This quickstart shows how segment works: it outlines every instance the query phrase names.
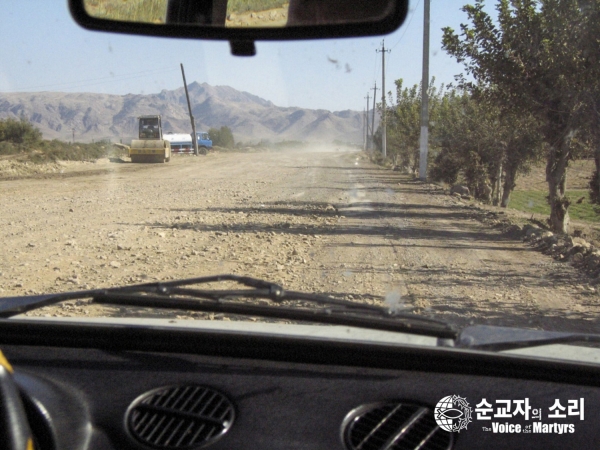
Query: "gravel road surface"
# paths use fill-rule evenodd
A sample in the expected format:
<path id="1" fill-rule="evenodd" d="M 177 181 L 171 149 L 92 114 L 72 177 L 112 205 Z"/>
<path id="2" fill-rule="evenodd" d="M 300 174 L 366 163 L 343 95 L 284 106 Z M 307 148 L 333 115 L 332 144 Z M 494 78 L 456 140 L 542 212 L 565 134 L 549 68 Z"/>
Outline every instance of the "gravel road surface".
<path id="1" fill-rule="evenodd" d="M 583 275 L 568 264 L 556 261 L 481 223 L 471 206 L 443 193 L 439 188 L 372 164 L 361 152 L 298 152 L 222 153 L 203 157 L 175 156 L 169 164 L 104 163 L 83 165 L 70 164 L 64 172 L 0 181 L 0 234 L 3 240 L 0 255 L 0 296 L 8 296 L 76 290 L 225 273 L 254 276 L 283 284 L 288 289 L 325 293 L 342 293 L 352 300 L 370 303 L 388 302 L 400 310 L 437 317 L 459 325 L 482 323 L 550 329 L 600 332 L 597 317 L 600 307 L 599 296 Z M 40 316 L 128 316 L 173 314 L 180 319 L 206 318 L 203 314 L 103 307 L 83 301 L 67 302 L 27 313 Z"/>

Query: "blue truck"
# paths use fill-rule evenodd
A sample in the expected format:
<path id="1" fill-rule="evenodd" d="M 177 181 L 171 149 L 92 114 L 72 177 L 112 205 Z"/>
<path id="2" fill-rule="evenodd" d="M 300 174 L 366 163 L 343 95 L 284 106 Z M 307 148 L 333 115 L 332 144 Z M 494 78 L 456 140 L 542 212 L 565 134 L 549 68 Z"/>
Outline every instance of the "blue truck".
<path id="1" fill-rule="evenodd" d="M 163 139 L 169 141 L 171 146 L 171 151 L 174 153 L 194 153 L 192 142 L 191 134 L 184 134 L 168 132 L 163 135 Z M 212 147 L 212 140 L 210 140 L 207 132 L 200 131 L 196 133 L 197 137 L 198 147 L 200 154 L 206 154 Z"/>

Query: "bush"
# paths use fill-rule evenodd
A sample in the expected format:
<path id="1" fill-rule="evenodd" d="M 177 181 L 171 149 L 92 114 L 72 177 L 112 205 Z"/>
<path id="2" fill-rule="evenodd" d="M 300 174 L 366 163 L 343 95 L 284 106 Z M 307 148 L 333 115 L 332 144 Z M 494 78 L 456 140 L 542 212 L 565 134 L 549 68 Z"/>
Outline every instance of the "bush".
<path id="1" fill-rule="evenodd" d="M 220 129 L 212 128 L 209 129 L 208 132 L 210 139 L 212 140 L 213 146 L 217 146 L 227 148 L 232 148 L 236 145 L 230 128 L 226 126 L 222 126 Z"/>
<path id="2" fill-rule="evenodd" d="M 22 150 L 21 146 L 13 144 L 12 142 L 6 141 L 0 141 L 0 155 L 9 155 L 16 154 L 22 152 Z"/>
<path id="3" fill-rule="evenodd" d="M 435 157 L 434 162 L 430 169 L 430 175 L 433 181 L 440 181 L 452 185 L 456 183 L 460 172 L 462 168 L 462 162 L 454 155 L 444 149 Z"/>
<path id="4" fill-rule="evenodd" d="M 36 163 L 41 163 L 60 160 L 71 161 L 90 161 L 109 156 L 115 152 L 111 143 L 107 141 L 101 141 L 94 143 L 76 143 L 72 144 L 58 140 L 43 140 L 41 132 L 23 117 L 19 120 L 9 118 L 0 120 L 0 155 L 20 155 L 19 159 L 28 159 Z"/>
<path id="5" fill-rule="evenodd" d="M 20 144 L 31 145 L 40 142 L 42 138 L 42 133 L 28 121 L 23 117 L 19 120 L 13 119 L 11 118 L 0 120 L 0 142 L 7 141 L 14 144 Z"/>

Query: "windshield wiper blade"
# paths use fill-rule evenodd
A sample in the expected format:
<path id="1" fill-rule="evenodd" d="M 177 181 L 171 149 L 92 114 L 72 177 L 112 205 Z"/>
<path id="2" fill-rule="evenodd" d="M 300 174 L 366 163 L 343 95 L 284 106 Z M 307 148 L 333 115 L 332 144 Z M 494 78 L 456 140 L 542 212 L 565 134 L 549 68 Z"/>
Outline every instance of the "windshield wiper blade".
<path id="1" fill-rule="evenodd" d="M 288 291 L 278 284 L 255 278 L 228 274 L 165 282 L 148 283 L 107 290 L 94 297 L 94 303 L 160 308 L 176 309 L 267 317 L 287 320 L 316 322 L 433 336 L 441 338 L 455 338 L 458 332 L 445 322 L 409 314 L 395 315 L 387 308 L 344 300 L 325 295 Z M 232 281 L 254 289 L 206 290 L 189 288 L 185 286 L 217 282 Z M 278 306 L 242 303 L 234 301 L 242 298 L 269 299 Z M 322 308 L 303 308 L 282 306 L 285 301 L 300 301 Z"/>
<path id="2" fill-rule="evenodd" d="M 87 290 L 85 291 L 77 291 L 48 294 L 33 295 L 10 297 L 0 297 L 0 318 L 7 318 L 16 315 L 65 301 L 79 299 L 90 298 L 103 290 Z"/>
<path id="3" fill-rule="evenodd" d="M 600 344 L 600 335 L 582 333 L 562 332 L 514 328 L 485 325 L 475 325 L 463 329 L 453 345 L 458 348 L 466 348 L 475 350 L 496 351 L 504 351 L 551 345 L 555 344 L 586 343 Z"/>
<path id="4" fill-rule="evenodd" d="M 284 290 L 280 285 L 256 278 L 227 274 L 164 282 L 156 282 L 113 288 L 37 296 L 19 297 L 0 299 L 0 317 L 8 317 L 65 300 L 91 298 L 93 303 L 99 304 L 170 309 L 220 313 L 332 324 L 431 336 L 443 339 L 456 339 L 458 331 L 445 322 L 412 314 L 393 314 L 388 308 L 355 302 L 325 295 Z M 232 281 L 251 288 L 245 289 L 203 290 L 186 286 L 218 282 Z M 238 301 L 242 299 L 255 299 L 270 300 L 273 304 L 255 304 Z M 283 302 L 301 302 L 303 307 L 288 307 Z"/>

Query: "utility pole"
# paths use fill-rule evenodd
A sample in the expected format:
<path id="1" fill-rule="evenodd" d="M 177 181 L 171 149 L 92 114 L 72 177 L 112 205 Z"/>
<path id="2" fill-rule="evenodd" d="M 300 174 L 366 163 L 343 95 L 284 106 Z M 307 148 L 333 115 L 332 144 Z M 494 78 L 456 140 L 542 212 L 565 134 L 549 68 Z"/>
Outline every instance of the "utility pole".
<path id="1" fill-rule="evenodd" d="M 391 52 L 391 50 L 386 50 L 384 45 L 384 41 L 382 41 L 382 46 L 381 50 L 377 49 L 376 48 L 376 52 L 381 52 L 382 54 L 382 109 L 382 155 L 385 159 L 387 155 L 386 144 L 387 146 L 386 137 L 386 116 L 385 93 L 385 53 Z"/>
<path id="2" fill-rule="evenodd" d="M 367 150 L 368 128 L 368 120 L 367 113 L 364 109 L 363 112 L 363 118 L 364 138 L 364 143 L 363 148 L 366 153 Z"/>
<path id="3" fill-rule="evenodd" d="M 422 90 L 421 121 L 420 150 L 419 179 L 426 182 L 427 176 L 428 142 L 428 128 L 429 124 L 428 101 L 429 75 L 429 48 L 430 26 L 430 0 L 424 0 L 424 26 L 423 45 Z"/>
<path id="4" fill-rule="evenodd" d="M 183 79 L 189 113 L 193 133 L 192 136 L 192 142 L 194 150 L 194 155 L 198 156 L 199 152 L 198 151 L 198 146 L 196 130 L 194 116 L 193 118 L 190 102 L 188 90 L 183 65 L 184 64 L 180 63 Z"/>
<path id="5" fill-rule="evenodd" d="M 365 97 L 367 101 L 367 105 L 364 119 L 365 119 L 366 128 L 365 131 L 365 151 L 369 150 L 369 121 L 368 113 L 370 101 L 370 97 L 368 92 L 366 97 Z"/>
<path id="6" fill-rule="evenodd" d="M 72 128 L 72 142 L 74 145 L 74 140 L 75 128 Z"/>
<path id="7" fill-rule="evenodd" d="M 374 146 L 374 131 L 375 133 L 374 124 L 375 119 L 376 101 L 376 91 L 379 89 L 376 87 L 376 83 L 375 81 L 375 86 L 370 90 L 374 90 L 374 94 L 373 99 L 374 97 L 373 106 L 372 118 L 371 135 L 371 141 Z"/>

